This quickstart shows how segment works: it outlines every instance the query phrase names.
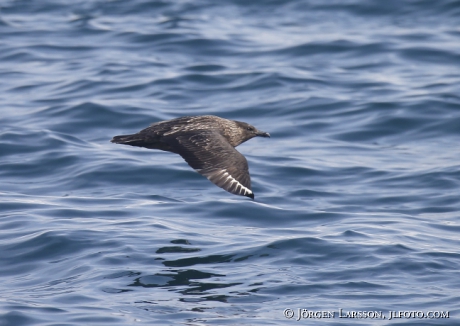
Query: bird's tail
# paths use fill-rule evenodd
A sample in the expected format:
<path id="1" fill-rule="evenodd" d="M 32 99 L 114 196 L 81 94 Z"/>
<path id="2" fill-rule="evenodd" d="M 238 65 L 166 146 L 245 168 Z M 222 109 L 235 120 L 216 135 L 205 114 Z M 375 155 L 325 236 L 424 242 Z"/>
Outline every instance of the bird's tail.
<path id="1" fill-rule="evenodd" d="M 137 146 L 138 143 L 143 142 L 143 139 L 140 138 L 138 134 L 134 134 L 132 135 L 121 135 L 113 137 L 111 141 L 113 143 L 130 145 L 135 146 Z"/>

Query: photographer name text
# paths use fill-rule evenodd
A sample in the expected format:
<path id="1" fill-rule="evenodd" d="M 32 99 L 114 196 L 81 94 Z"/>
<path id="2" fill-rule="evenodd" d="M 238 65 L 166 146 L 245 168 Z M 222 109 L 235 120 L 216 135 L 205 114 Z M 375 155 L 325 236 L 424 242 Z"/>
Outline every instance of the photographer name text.
<path id="1" fill-rule="evenodd" d="M 398 311 L 363 311 L 345 310 L 341 308 L 337 310 L 311 310 L 299 308 L 295 309 L 286 308 L 283 312 L 285 318 L 299 321 L 303 319 L 315 319 L 336 318 L 359 319 L 385 319 L 389 320 L 410 319 L 444 319 L 449 318 L 449 311 L 418 311 L 414 310 Z"/>

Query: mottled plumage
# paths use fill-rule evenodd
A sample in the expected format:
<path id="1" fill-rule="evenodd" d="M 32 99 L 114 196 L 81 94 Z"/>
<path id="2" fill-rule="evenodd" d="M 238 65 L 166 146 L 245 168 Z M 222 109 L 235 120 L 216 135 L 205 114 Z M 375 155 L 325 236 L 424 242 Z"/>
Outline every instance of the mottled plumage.
<path id="1" fill-rule="evenodd" d="M 181 155 L 188 164 L 198 172 L 209 179 L 213 183 L 231 193 L 255 198 L 251 188 L 247 159 L 234 148 L 240 144 L 256 136 L 271 137 L 268 133 L 263 132 L 244 122 L 229 120 L 214 116 L 196 116 L 194 117 L 183 117 L 166 121 L 157 122 L 135 134 L 116 136 L 110 142 L 173 152 Z"/>

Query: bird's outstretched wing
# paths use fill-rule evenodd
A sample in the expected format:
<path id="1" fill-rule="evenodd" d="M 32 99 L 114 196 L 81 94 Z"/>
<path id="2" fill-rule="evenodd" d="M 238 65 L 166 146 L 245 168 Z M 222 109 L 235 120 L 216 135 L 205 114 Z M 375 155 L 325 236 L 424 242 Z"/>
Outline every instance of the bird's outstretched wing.
<path id="1" fill-rule="evenodd" d="M 231 193 L 249 197 L 253 199 L 254 195 L 251 189 L 250 177 L 246 158 L 235 149 L 221 134 L 216 131 L 208 130 L 201 130 L 182 133 L 179 135 L 166 136 L 161 139 L 172 147 L 176 153 L 182 156 L 189 165 L 218 186 Z"/>

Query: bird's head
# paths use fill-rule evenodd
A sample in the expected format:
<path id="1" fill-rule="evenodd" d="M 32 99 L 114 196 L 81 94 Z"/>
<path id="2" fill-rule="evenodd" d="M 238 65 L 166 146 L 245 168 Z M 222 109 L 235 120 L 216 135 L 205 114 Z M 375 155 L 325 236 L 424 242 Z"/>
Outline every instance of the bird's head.
<path id="1" fill-rule="evenodd" d="M 238 145 L 244 142 L 257 136 L 264 137 L 270 137 L 270 134 L 266 132 L 259 130 L 253 126 L 247 123 L 238 121 L 235 121 L 236 124 L 238 128 L 240 141 L 239 141 Z"/>

